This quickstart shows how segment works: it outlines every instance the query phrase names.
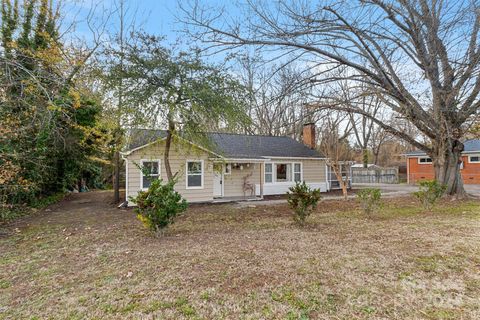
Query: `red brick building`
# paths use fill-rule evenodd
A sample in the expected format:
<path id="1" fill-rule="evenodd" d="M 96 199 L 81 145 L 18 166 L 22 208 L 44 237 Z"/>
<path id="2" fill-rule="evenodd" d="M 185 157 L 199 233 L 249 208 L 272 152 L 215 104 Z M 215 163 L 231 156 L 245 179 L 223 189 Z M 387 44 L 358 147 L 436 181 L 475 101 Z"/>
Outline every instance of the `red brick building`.
<path id="1" fill-rule="evenodd" d="M 480 140 L 468 140 L 463 143 L 465 147 L 462 156 L 461 170 L 463 179 L 465 184 L 480 184 Z M 406 154 L 407 160 L 407 180 L 409 184 L 414 184 L 422 180 L 433 180 L 435 177 L 432 159 L 422 151 L 414 151 Z"/>

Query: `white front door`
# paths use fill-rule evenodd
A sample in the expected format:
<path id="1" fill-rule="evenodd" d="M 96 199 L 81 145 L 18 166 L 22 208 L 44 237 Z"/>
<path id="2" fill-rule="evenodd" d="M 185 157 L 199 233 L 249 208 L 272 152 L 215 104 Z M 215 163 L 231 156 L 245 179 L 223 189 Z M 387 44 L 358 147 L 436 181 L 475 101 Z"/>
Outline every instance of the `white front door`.
<path id="1" fill-rule="evenodd" d="M 223 172 L 220 172 L 215 170 L 214 172 L 213 187 L 213 196 L 216 197 L 222 197 L 223 195 Z"/>

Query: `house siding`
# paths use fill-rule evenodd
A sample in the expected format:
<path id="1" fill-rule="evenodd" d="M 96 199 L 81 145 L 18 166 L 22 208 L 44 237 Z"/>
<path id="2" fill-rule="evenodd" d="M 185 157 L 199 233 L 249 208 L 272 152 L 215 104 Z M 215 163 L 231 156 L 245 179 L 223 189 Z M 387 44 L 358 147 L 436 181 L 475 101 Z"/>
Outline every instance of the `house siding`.
<path id="1" fill-rule="evenodd" d="M 465 184 L 480 184 L 480 163 L 469 163 L 468 160 L 468 156 L 464 156 L 462 157 L 463 163 L 463 169 L 461 170 L 463 179 Z M 480 156 L 480 152 L 479 154 L 471 154 L 471 156 Z"/>
<path id="2" fill-rule="evenodd" d="M 429 163 L 427 164 L 418 164 L 418 157 L 407 158 L 408 162 L 408 179 L 409 183 L 414 184 L 418 183 L 419 181 L 428 180 L 433 180 L 435 177 L 433 165 Z"/>
<path id="3" fill-rule="evenodd" d="M 435 179 L 435 174 L 433 164 L 418 164 L 418 157 L 407 157 L 408 175 L 408 180 L 410 184 L 415 184 L 420 181 L 427 180 L 431 180 Z M 461 169 L 461 173 L 465 184 L 480 184 L 480 163 L 468 163 L 468 155 L 462 156 L 463 165 L 463 169 Z"/>
<path id="4" fill-rule="evenodd" d="M 178 181 L 175 187 L 176 191 L 182 194 L 185 199 L 190 202 L 201 202 L 213 200 L 213 165 L 208 159 L 210 154 L 187 143 L 178 142 L 172 144 L 169 157 L 171 169 L 173 173 L 178 172 Z M 160 160 L 160 176 L 165 182 L 167 179 L 165 164 L 163 160 L 164 154 L 164 141 L 160 141 L 133 152 L 125 157 L 127 165 L 128 177 L 126 182 L 127 198 L 136 196 L 141 189 L 141 171 L 138 166 L 141 160 Z M 204 180 L 202 189 L 186 189 L 186 183 L 185 168 L 187 160 L 204 160 Z M 132 205 L 131 200 L 128 204 Z"/>
<path id="5" fill-rule="evenodd" d="M 303 160 L 297 162 L 302 162 L 303 166 L 303 178 L 306 183 L 315 183 L 326 182 L 326 160 L 313 159 L 311 160 Z"/>

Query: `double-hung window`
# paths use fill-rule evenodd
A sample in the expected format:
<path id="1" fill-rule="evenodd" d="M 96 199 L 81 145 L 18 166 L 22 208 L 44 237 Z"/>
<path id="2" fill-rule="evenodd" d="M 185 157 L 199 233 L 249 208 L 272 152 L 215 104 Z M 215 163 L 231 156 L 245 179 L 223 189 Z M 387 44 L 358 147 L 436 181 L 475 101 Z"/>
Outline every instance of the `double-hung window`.
<path id="1" fill-rule="evenodd" d="M 160 160 L 142 160 L 141 163 L 141 183 L 142 189 L 148 189 L 154 179 L 159 179 L 160 175 Z"/>
<path id="2" fill-rule="evenodd" d="M 303 181 L 302 180 L 302 164 L 300 163 L 294 163 L 293 166 L 293 171 L 294 181 L 297 182 Z"/>
<path id="3" fill-rule="evenodd" d="M 187 189 L 202 189 L 203 187 L 204 173 L 204 164 L 203 160 L 188 160 L 186 166 L 186 185 Z"/>
<path id="4" fill-rule="evenodd" d="M 265 183 L 272 183 L 273 181 L 273 164 L 271 163 L 266 163 L 265 166 Z"/>

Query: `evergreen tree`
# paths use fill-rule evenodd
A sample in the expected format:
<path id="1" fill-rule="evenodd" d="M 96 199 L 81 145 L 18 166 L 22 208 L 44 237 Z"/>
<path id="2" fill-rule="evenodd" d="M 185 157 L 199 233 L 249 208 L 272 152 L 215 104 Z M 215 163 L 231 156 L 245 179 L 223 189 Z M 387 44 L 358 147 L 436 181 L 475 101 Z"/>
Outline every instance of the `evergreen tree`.
<path id="1" fill-rule="evenodd" d="M 74 188 L 86 179 L 92 184 L 99 171 L 99 166 L 93 159 L 100 157 L 106 134 L 97 127 L 97 115 L 102 109 L 97 99 L 87 90 L 77 88 L 74 82 L 69 79 L 66 64 L 64 46 L 60 39 L 57 24 L 59 13 L 48 0 L 24 0 L 21 9 L 18 1 L 2 0 L 2 15 L 0 61 L 3 65 L 0 72 L 1 91 L 5 93 L 0 99 L 0 196 L 3 204 L 32 203 L 39 196 Z"/>

